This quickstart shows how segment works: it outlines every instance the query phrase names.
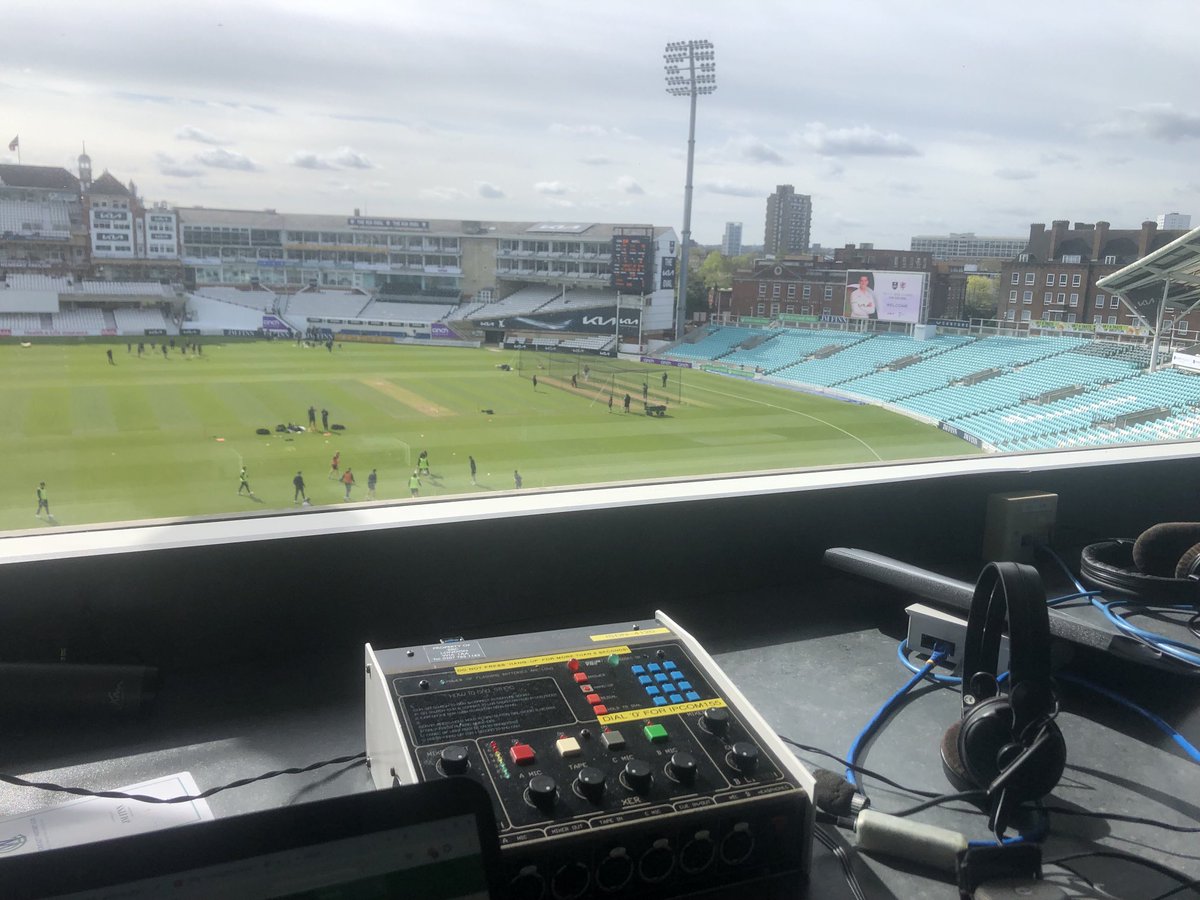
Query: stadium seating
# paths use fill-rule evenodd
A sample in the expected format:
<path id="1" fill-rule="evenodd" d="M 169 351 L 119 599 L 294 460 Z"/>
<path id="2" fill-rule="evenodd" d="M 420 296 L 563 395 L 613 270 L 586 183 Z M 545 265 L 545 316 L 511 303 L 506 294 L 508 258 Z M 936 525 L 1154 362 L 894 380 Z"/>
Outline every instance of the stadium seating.
<path id="1" fill-rule="evenodd" d="M 26 273 L 9 273 L 4 280 L 7 286 L 15 290 L 54 291 L 63 292 L 71 290 L 71 282 L 69 278 Z"/>
<path id="2" fill-rule="evenodd" d="M 971 338 L 955 336 L 939 336 L 931 340 L 920 341 L 900 335 L 882 334 L 865 338 L 858 334 L 842 336 L 848 339 L 841 350 L 823 358 L 806 360 L 783 368 L 774 373 L 774 377 L 794 382 L 828 387 L 875 371 L 883 366 L 914 355 L 929 356 L 947 351 L 970 342 Z M 831 343 L 837 332 L 821 332 L 830 336 Z"/>
<path id="3" fill-rule="evenodd" d="M 430 323 L 436 321 L 442 321 L 453 316 L 459 307 L 456 303 L 451 305 L 423 303 L 378 301 L 372 300 L 358 314 L 358 318 L 388 321 L 397 321 Z"/>
<path id="4" fill-rule="evenodd" d="M 708 326 L 708 332 L 702 339 L 694 343 L 681 343 L 672 347 L 662 355 L 667 357 L 685 360 L 712 361 L 728 353 L 739 344 L 746 340 L 763 333 L 761 330 L 737 326 Z"/>
<path id="5" fill-rule="evenodd" d="M 277 309 L 280 298 L 274 293 L 268 290 L 243 290 L 235 288 L 221 287 L 201 287 L 195 293 L 199 295 L 264 311 L 273 311 Z"/>
<path id="6" fill-rule="evenodd" d="M 66 332 L 80 332 L 90 334 L 100 334 L 106 327 L 104 313 L 98 308 L 89 308 L 85 307 L 71 310 L 62 310 L 52 315 L 53 329 Z M 162 316 L 159 312 L 159 323 L 157 327 L 162 327 Z"/>
<path id="7" fill-rule="evenodd" d="M 499 316 L 521 315 L 528 314 L 547 304 L 561 294 L 560 290 L 552 286 L 526 286 L 501 300 L 486 304 L 480 312 L 475 314 L 475 318 L 491 318 Z"/>
<path id="8" fill-rule="evenodd" d="M 0 234 L 13 234 L 25 237 L 38 236 L 65 240 L 70 238 L 70 217 L 67 203 L 60 201 L 41 201 L 37 202 L 0 198 Z"/>
<path id="9" fill-rule="evenodd" d="M 290 320 L 311 317 L 334 317 L 338 318 L 357 317 L 372 299 L 363 293 L 323 291 L 302 291 L 287 298 L 284 310 Z"/>
<path id="10" fill-rule="evenodd" d="M 797 359 L 804 359 L 832 345 L 847 346 L 863 339 L 859 334 L 820 330 L 784 329 L 775 332 L 765 341 L 749 349 L 736 349 L 721 359 L 725 363 L 751 366 L 769 373 L 794 364 Z"/>
<path id="11" fill-rule="evenodd" d="M 116 308 L 113 312 L 119 333 L 132 335 L 145 333 L 145 329 L 166 329 L 169 334 L 178 334 L 178 329 L 167 319 L 162 309 L 140 308 Z"/>
<path id="12" fill-rule="evenodd" d="M 105 296 L 117 295 L 136 296 L 175 297 L 175 291 L 169 286 L 151 282 L 124 282 L 90 281 L 84 280 L 77 286 L 76 293 L 80 293 Z"/>

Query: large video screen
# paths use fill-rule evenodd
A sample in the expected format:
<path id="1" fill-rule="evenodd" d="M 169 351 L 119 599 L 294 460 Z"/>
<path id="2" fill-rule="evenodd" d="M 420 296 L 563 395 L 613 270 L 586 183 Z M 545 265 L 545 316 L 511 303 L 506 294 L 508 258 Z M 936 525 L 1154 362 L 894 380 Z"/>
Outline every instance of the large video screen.
<path id="1" fill-rule="evenodd" d="M 925 273 L 852 270 L 847 273 L 845 305 L 845 316 L 854 319 L 873 319 L 892 322 L 919 323 L 925 278 Z"/>
<path id="2" fill-rule="evenodd" d="M 620 293 L 644 295 L 653 292 L 653 247 L 652 238 L 647 235 L 618 235 L 613 238 L 611 266 L 613 288 Z"/>

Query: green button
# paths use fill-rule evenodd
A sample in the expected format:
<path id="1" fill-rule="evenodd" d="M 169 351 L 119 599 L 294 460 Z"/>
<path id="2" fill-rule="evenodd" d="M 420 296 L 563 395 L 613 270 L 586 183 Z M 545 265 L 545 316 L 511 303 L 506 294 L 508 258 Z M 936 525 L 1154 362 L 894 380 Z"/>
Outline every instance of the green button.
<path id="1" fill-rule="evenodd" d="M 607 658 L 607 662 L 612 666 L 618 666 L 620 663 L 620 658 L 618 654 L 614 653 Z"/>
<path id="2" fill-rule="evenodd" d="M 668 734 L 664 726 L 656 723 L 644 726 L 644 733 L 647 739 L 653 742 L 666 741 Z"/>

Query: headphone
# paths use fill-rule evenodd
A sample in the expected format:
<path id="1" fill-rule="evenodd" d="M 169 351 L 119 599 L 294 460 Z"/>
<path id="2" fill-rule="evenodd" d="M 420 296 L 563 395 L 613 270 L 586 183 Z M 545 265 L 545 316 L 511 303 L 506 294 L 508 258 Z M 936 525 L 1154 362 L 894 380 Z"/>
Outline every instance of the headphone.
<path id="1" fill-rule="evenodd" d="M 1200 598 L 1200 523 L 1174 522 L 1155 525 L 1145 531 L 1134 541 L 1127 539 L 1108 540 L 1086 546 L 1081 553 L 1080 568 L 1081 580 L 1091 587 L 1130 595 L 1144 603 L 1165 605 L 1183 603 L 1196 603 Z"/>
<path id="2" fill-rule="evenodd" d="M 941 759 L 951 783 L 962 790 L 983 789 L 988 793 L 993 830 L 1003 831 L 1012 806 L 1043 797 L 1056 786 L 1066 766 L 1066 748 L 1062 733 L 1053 720 L 1058 708 L 1050 677 L 1050 633 L 1045 591 L 1038 571 L 1030 566 L 1007 561 L 985 565 L 976 583 L 968 621 L 962 668 L 962 717 L 945 732 L 941 742 Z M 1010 665 L 1008 695 L 999 693 L 997 665 L 1001 635 L 1006 619 L 1009 633 Z"/>

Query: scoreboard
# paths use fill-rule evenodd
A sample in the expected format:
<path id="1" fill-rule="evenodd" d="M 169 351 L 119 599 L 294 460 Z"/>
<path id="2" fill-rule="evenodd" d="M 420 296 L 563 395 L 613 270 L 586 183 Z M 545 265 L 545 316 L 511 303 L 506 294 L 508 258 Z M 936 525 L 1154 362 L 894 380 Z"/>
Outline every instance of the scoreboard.
<path id="1" fill-rule="evenodd" d="M 648 235 L 615 235 L 613 239 L 613 246 L 611 258 L 612 286 L 617 292 L 643 295 L 653 292 L 653 246 L 652 237 Z"/>

